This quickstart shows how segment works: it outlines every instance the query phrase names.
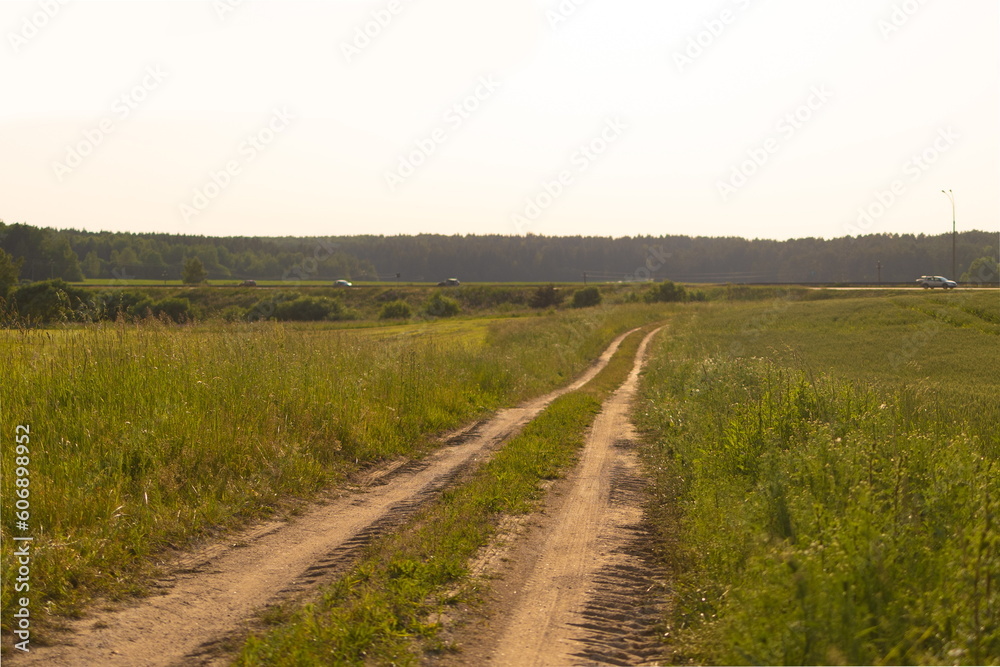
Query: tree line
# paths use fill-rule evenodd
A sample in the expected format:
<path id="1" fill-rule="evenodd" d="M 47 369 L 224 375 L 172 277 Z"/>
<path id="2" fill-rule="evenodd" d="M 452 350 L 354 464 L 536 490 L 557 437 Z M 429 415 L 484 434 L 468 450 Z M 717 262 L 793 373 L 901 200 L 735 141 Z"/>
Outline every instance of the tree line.
<path id="1" fill-rule="evenodd" d="M 831 239 L 805 238 L 782 241 L 728 237 L 648 236 L 612 238 L 479 235 L 346 236 L 338 237 L 210 237 L 148 233 L 94 232 L 40 228 L 25 224 L 0 224 L 0 248 L 16 262 L 18 280 L 63 279 L 72 283 L 88 279 L 125 280 L 133 279 L 178 280 L 196 258 L 208 280 L 400 280 L 406 282 L 436 282 L 453 276 L 471 282 L 554 282 L 659 281 L 734 283 L 910 283 L 921 275 L 943 275 L 968 282 L 997 281 L 997 233 L 969 230 L 958 235 L 955 250 L 956 276 L 952 275 L 952 235 L 875 234 Z"/>

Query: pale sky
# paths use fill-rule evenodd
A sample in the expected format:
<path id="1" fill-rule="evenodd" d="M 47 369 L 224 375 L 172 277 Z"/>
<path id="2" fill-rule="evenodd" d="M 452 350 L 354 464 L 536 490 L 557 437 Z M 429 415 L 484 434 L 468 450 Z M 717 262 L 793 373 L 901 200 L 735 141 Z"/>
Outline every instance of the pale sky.
<path id="1" fill-rule="evenodd" d="M 252 236 L 447 233 L 626 236 L 676 234 L 778 239 L 888 232 L 937 234 L 951 230 L 951 204 L 941 189 L 954 190 L 959 229 L 1000 229 L 1000 12 L 995 0 L 671 0 L 408 0 L 273 2 L 262 0 L 0 1 L 0 220 L 58 228 Z"/>

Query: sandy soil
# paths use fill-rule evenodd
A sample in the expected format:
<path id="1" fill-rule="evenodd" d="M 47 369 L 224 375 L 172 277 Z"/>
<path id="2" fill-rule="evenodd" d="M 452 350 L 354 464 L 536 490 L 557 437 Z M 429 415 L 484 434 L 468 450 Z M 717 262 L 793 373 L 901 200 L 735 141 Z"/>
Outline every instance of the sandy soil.
<path id="1" fill-rule="evenodd" d="M 33 647 L 30 654 L 10 656 L 11 665 L 180 665 L 224 663 L 235 640 L 242 636 L 256 615 L 267 607 L 306 594 L 348 567 L 364 544 L 403 521 L 425 502 L 485 459 L 557 397 L 584 384 L 605 366 L 625 335 L 615 340 L 589 370 L 570 385 L 514 408 L 503 410 L 490 419 L 451 435 L 440 449 L 420 461 L 391 464 L 369 474 L 350 489 L 330 493 L 325 502 L 288 521 L 274 521 L 258 525 L 167 563 L 168 576 L 153 585 L 159 593 L 119 610 L 97 611 L 69 624 L 68 630 L 55 638 L 55 646 Z"/>
<path id="2" fill-rule="evenodd" d="M 635 437 L 628 414 L 646 349 L 653 332 L 644 340 L 629 378 L 606 402 L 592 428 L 578 464 L 572 473 L 552 487 L 544 514 L 531 518 L 532 525 L 511 528 L 487 551 L 476 569 L 490 579 L 491 596 L 484 616 L 456 629 L 452 639 L 460 652 L 428 662 L 459 665 L 486 664 L 514 666 L 600 664 L 630 665 L 656 664 L 664 652 L 658 638 L 667 585 L 649 550 L 651 542 L 643 521 L 642 496 L 643 483 L 633 446 Z"/>

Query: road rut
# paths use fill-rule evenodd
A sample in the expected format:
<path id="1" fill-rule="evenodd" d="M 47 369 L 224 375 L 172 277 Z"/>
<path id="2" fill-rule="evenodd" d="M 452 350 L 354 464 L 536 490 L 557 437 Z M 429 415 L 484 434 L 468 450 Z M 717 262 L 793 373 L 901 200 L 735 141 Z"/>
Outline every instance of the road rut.
<path id="1" fill-rule="evenodd" d="M 631 373 L 621 387 L 606 401 L 594 423 L 576 468 L 555 492 L 540 526 L 501 559 L 518 563 L 506 568 L 500 567 L 496 604 L 486 627 L 475 628 L 479 640 L 465 647 L 456 661 L 467 664 L 483 663 L 521 667 L 590 664 L 655 664 L 663 653 L 656 628 L 663 616 L 666 582 L 648 548 L 652 541 L 645 528 L 642 499 L 643 482 L 638 460 L 633 448 L 635 438 L 629 415 L 648 343 L 659 329 L 643 338 Z"/>

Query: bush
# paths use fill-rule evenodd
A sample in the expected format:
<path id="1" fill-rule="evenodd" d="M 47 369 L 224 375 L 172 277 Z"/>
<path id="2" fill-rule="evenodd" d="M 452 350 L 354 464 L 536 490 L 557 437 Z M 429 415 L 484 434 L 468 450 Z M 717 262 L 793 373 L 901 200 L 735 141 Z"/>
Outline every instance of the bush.
<path id="1" fill-rule="evenodd" d="M 564 296 L 553 284 L 543 286 L 539 286 L 531 297 L 530 304 L 531 308 L 545 308 L 558 306 L 563 300 Z"/>
<path id="2" fill-rule="evenodd" d="M 19 287 L 12 292 L 11 301 L 18 315 L 25 320 L 40 323 L 45 323 L 80 319 L 79 314 L 89 311 L 91 304 L 84 290 L 73 288 L 61 279 L 48 280 Z"/>
<path id="3" fill-rule="evenodd" d="M 575 308 L 589 307 L 598 305 L 602 302 L 602 297 L 597 287 L 586 287 L 575 292 L 573 296 L 572 305 Z"/>
<path id="4" fill-rule="evenodd" d="M 338 300 L 327 297 L 316 297 L 300 296 L 294 299 L 277 303 L 274 307 L 274 318 L 280 321 L 311 321 L 334 320 L 343 318 L 343 307 Z"/>
<path id="5" fill-rule="evenodd" d="M 191 305 L 189 300 L 185 298 L 173 297 L 169 297 L 156 302 L 152 306 L 152 313 L 158 317 L 165 316 L 175 322 L 180 323 L 184 322 L 191 318 Z"/>
<path id="6" fill-rule="evenodd" d="M 445 296 L 439 292 L 435 292 L 425 303 L 424 308 L 424 312 L 429 315 L 435 317 L 449 317 L 458 315 L 461 309 L 457 301 L 451 298 Z"/>
<path id="7" fill-rule="evenodd" d="M 673 282 L 669 280 L 665 280 L 664 282 L 654 287 L 647 295 L 647 302 L 683 302 L 688 300 L 688 295 L 684 286 Z"/>
<path id="8" fill-rule="evenodd" d="M 136 301 L 131 301 L 129 306 L 116 310 L 113 317 L 109 317 L 109 319 L 117 319 L 119 315 L 126 315 L 131 318 L 136 319 L 140 319 L 154 315 L 154 301 L 148 297 L 143 297 Z"/>
<path id="9" fill-rule="evenodd" d="M 409 319 L 412 315 L 412 308 L 408 303 L 402 300 L 397 300 L 385 304 L 382 308 L 379 317 L 382 319 Z"/>
<path id="10" fill-rule="evenodd" d="M 148 296 L 138 291 L 110 290 L 92 295 L 88 302 L 90 309 L 90 320 L 117 320 L 119 316 L 128 317 L 143 316 L 147 315 L 147 310 L 151 309 L 153 302 Z"/>

